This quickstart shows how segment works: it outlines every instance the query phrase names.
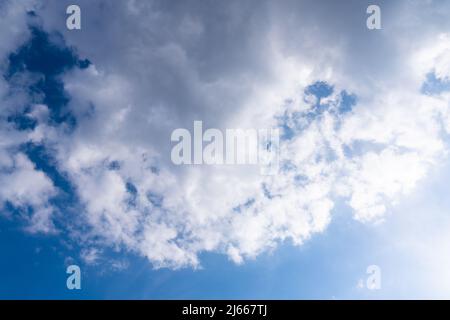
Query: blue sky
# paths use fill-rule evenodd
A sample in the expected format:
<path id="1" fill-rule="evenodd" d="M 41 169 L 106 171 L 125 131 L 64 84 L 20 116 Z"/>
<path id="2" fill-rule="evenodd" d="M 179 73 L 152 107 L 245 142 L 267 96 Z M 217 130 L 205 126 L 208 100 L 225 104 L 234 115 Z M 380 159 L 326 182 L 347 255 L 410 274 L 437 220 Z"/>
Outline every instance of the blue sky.
<path id="1" fill-rule="evenodd" d="M 2 273 L 2 288 L 0 298 L 5 299 L 81 299 L 307 299 L 372 299 L 445 298 L 445 294 L 426 290 L 427 282 L 417 280 L 423 277 L 428 278 L 432 275 L 418 265 L 417 259 L 409 257 L 410 252 L 391 248 L 380 227 L 368 227 L 348 219 L 348 210 L 339 207 L 340 216 L 329 228 L 326 234 L 319 235 L 300 248 L 285 243 L 273 252 L 264 254 L 257 259 L 238 266 L 222 255 L 216 254 L 202 254 L 202 270 L 153 270 L 147 260 L 128 254 L 119 254 L 130 263 L 126 270 L 116 271 L 108 263 L 97 266 L 84 266 L 82 276 L 82 290 L 67 290 L 65 269 L 68 264 L 67 258 L 77 254 L 76 249 L 69 250 L 58 238 L 26 235 L 13 223 L 2 220 L 1 249 L 4 258 L 0 266 Z M 358 280 L 367 278 L 366 267 L 374 263 L 379 264 L 383 269 L 382 291 L 357 288 Z M 437 207 L 450 205 L 444 196 L 426 195 L 432 197 Z M 397 224 L 406 218 L 400 217 L 386 224 L 382 228 L 398 229 Z M 430 201 L 422 195 L 415 205 L 423 205 Z M 445 184 L 430 183 L 425 187 L 445 188 Z M 73 259 L 70 263 L 82 263 L 81 259 Z M 419 217 L 426 216 L 427 212 L 422 212 Z"/>
<path id="2" fill-rule="evenodd" d="M 449 215 L 450 204 L 446 196 L 450 169 L 448 147 L 450 128 L 450 24 L 443 13 L 449 5 L 434 0 L 427 4 L 381 1 L 383 29 L 369 31 L 365 25 L 367 1 L 348 1 L 340 5 L 332 1 L 239 2 L 212 4 L 154 1 L 79 1 L 83 19 L 81 30 L 66 30 L 66 1 L 25 1 L 21 4 L 0 0 L 6 26 L 2 32 L 0 98 L 0 299 L 327 299 L 446 298 L 450 294 Z M 192 129 L 193 121 L 201 120 L 209 128 L 281 129 L 279 172 L 272 176 L 262 176 L 256 166 L 176 166 L 171 160 L 171 132 L 178 128 Z M 66 268 L 73 264 L 81 266 L 81 290 L 68 290 Z M 366 287 L 367 268 L 373 264 L 381 270 L 381 288 L 373 290 Z M 421 27 L 414 39 L 409 38 L 411 28 Z"/>
<path id="3" fill-rule="evenodd" d="M 366 278 L 365 268 L 372 263 L 370 252 L 374 250 L 374 242 L 377 237 L 376 232 L 355 223 L 349 225 L 338 221 L 332 226 L 327 234 L 317 236 L 306 245 L 300 248 L 285 244 L 272 253 L 265 254 L 239 267 L 220 254 L 206 254 L 202 256 L 202 270 L 153 270 L 147 260 L 124 254 L 130 265 L 126 270 L 116 271 L 106 264 L 101 266 L 85 268 L 83 274 L 81 291 L 68 291 L 65 284 L 66 278 L 65 268 L 67 257 L 74 254 L 76 250 L 69 250 L 56 239 L 36 236 L 26 236 L 9 223 L 2 223 L 2 244 L 4 258 L 1 268 L 3 276 L 1 298 L 55 298 L 74 299 L 78 298 L 99 299 L 240 299 L 315 299 L 381 297 L 374 292 L 356 289 L 357 281 L 361 278 Z M 366 234 L 364 243 L 356 242 L 362 234 Z"/>

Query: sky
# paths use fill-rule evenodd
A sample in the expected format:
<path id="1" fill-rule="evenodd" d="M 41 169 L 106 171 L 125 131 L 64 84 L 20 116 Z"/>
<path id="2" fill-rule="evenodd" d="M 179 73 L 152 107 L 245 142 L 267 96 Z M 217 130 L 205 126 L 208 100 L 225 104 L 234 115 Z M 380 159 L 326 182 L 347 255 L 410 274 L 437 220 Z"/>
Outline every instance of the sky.
<path id="1" fill-rule="evenodd" d="M 450 112 L 450 4 L 446 1 L 319 1 L 263 0 L 199 1 L 79 0 L 82 29 L 68 30 L 66 8 L 75 1 L 0 0 L 0 263 L 0 299 L 387 299 L 450 298 L 450 201 L 448 197 Z M 275 174 L 262 175 L 258 165 L 177 165 L 170 156 L 175 144 L 170 135 L 181 127 L 193 133 L 195 121 L 202 121 L 205 130 L 253 129 L 278 129 L 280 135 L 276 150 L 279 165 Z M 381 9 L 381 29 L 368 30 L 366 8 L 373 3 Z M 81 288 L 69 289 L 67 266 L 80 266 Z M 376 277 L 378 285 L 374 288 L 368 282 Z"/>

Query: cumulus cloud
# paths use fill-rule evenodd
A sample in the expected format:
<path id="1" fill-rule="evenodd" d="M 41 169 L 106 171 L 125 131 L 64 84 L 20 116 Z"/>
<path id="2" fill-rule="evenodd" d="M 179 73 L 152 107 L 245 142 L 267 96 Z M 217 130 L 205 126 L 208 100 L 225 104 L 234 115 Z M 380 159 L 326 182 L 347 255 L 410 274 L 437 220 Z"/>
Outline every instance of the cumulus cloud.
<path id="1" fill-rule="evenodd" d="M 56 233 L 57 231 L 52 220 L 54 209 L 50 203 L 50 199 L 57 193 L 52 180 L 41 171 L 36 169 L 36 165 L 28 158 L 21 147 L 29 141 L 40 140 L 40 131 L 42 127 L 37 125 L 34 131 L 26 131 L 18 130 L 19 122 L 16 117 L 23 109 L 28 100 L 23 93 L 13 90 L 5 77 L 1 77 L 0 82 L 0 97 L 2 113 L 0 117 L 0 207 L 3 213 L 8 213 L 12 209 L 19 213 L 26 223 L 26 230 L 33 233 L 39 232 L 50 233 Z M 0 1 L 0 7 L 2 14 L 2 20 L 0 24 L 0 36 L 1 40 L 0 50 L 1 72 L 6 75 L 8 64 L 8 55 L 15 51 L 17 47 L 29 39 L 30 33 L 27 24 L 27 12 L 33 8 L 33 1 L 26 1 L 15 3 L 8 1 Z M 23 123 L 38 122 L 48 108 L 45 106 L 32 104 L 22 116 Z M 26 78 L 16 79 L 21 83 L 26 82 Z"/>
<path id="2" fill-rule="evenodd" d="M 405 39 L 405 27 L 417 27 L 404 23 L 404 17 L 423 8 L 415 3 L 405 11 L 403 5 L 384 5 L 389 17 L 399 16 L 377 34 L 365 29 L 365 4 L 353 2 L 320 4 L 306 1 L 264 2 L 170 3 L 158 1 L 80 2 L 83 16 L 83 30 L 72 32 L 63 29 L 65 1 L 50 1 L 35 8 L 47 33 L 61 32 L 66 42 L 93 63 L 85 68 L 73 68 L 61 74 L 60 79 L 69 98 L 66 108 L 77 124 L 69 131 L 48 123 L 50 107 L 39 101 L 27 114 L 38 123 L 32 130 L 4 129 L 0 141 L 16 139 L 15 146 L 29 141 L 49 146 L 58 171 L 69 180 L 83 209 L 78 216 L 87 227 L 82 238 L 89 242 L 129 250 L 145 257 L 156 267 L 200 266 L 199 252 L 216 251 L 226 254 L 237 264 L 288 241 L 300 245 L 317 233 L 324 232 L 332 219 L 336 199 L 344 198 L 357 219 L 363 222 L 381 222 L 390 208 L 412 191 L 430 168 L 445 159 L 447 148 L 444 136 L 449 130 L 449 95 L 445 91 L 435 95 L 423 94 L 421 87 L 430 71 L 445 82 L 449 77 L 448 61 L 449 35 L 441 30 L 427 28 L 409 45 Z M 280 128 L 283 133 L 280 145 L 280 172 L 273 176 L 261 176 L 256 166 L 174 166 L 170 160 L 170 133 L 178 127 L 191 129 L 194 120 L 202 120 L 208 128 Z M 20 206 L 27 203 L 37 210 L 31 220 L 34 230 L 51 230 L 51 206 L 47 203 L 55 191 L 52 181 L 22 154 L 13 155 L 3 146 L 0 150 L 0 161 L 11 170 L 4 177 L 18 182 L 0 192 L 0 200 Z M 95 263 L 101 251 L 87 249 L 81 253 L 87 263 Z M 339 6 L 332 16 L 328 6 Z M 27 34 L 26 23 L 22 22 L 20 30 Z M 356 15 L 353 8 L 361 8 L 361 16 Z M 426 11 L 439 18 L 441 13 Z"/>

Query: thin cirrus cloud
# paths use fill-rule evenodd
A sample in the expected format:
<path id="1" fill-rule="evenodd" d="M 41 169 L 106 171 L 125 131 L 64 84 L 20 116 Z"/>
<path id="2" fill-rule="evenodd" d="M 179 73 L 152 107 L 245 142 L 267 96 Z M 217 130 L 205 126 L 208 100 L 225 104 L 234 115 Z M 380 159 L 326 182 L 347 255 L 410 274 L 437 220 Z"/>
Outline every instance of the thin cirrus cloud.
<path id="1" fill-rule="evenodd" d="M 364 3 L 357 2 L 318 4 L 309 1 L 257 2 L 225 1 L 212 4 L 123 1 L 119 2 L 99 2 L 91 6 L 80 0 L 84 18 L 82 31 L 73 32 L 63 29 L 65 1 L 29 2 L 20 3 L 4 2 L 0 5 L 17 36 L 2 35 L 1 56 L 4 76 L 1 81 L 2 113 L 0 128 L 1 200 L 4 211 L 22 218 L 29 232 L 57 233 L 63 229 L 65 235 L 85 246 L 81 254 L 86 263 L 97 263 L 104 247 L 121 248 L 145 257 L 156 267 L 200 267 L 199 253 L 220 251 L 238 265 L 286 241 L 301 245 L 315 234 L 327 231 L 336 201 L 343 199 L 352 210 L 354 218 L 364 223 L 380 223 L 391 209 L 410 194 L 431 169 L 446 161 L 447 151 L 446 136 L 450 130 L 448 81 L 450 76 L 448 60 L 450 46 L 449 23 L 441 19 L 447 4 L 387 3 L 383 6 L 383 29 L 374 34 L 366 29 Z M 243 166 L 174 166 L 170 160 L 170 133 L 177 128 L 191 128 L 194 120 L 201 120 L 210 128 L 281 128 L 280 173 L 274 176 L 260 176 L 258 168 Z M 33 58 L 37 54 L 40 61 L 50 54 L 61 67 L 54 69 L 33 66 Z M 338 13 L 331 14 L 326 5 L 339 6 Z M 417 29 L 425 20 L 427 28 Z"/>

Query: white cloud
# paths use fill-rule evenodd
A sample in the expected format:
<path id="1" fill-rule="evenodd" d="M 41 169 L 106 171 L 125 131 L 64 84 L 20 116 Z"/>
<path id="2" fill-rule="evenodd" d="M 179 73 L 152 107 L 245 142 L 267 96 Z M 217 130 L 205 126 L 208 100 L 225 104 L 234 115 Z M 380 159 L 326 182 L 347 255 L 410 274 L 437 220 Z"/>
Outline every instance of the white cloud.
<path id="1" fill-rule="evenodd" d="M 299 10 L 300 3 L 266 4 L 221 3 L 204 11 L 180 5 L 179 11 L 158 2 L 123 2 L 105 3 L 103 9 L 81 1 L 82 12 L 89 10 L 79 34 L 60 29 L 62 17 L 54 13 L 64 6 L 64 1 L 46 3 L 41 10 L 46 28 L 63 32 L 69 44 L 95 63 L 87 69 L 70 72 L 63 76 L 65 87 L 72 99 L 69 106 L 77 119 L 77 128 L 67 136 L 41 124 L 23 140 L 50 142 L 55 149 L 59 169 L 66 174 L 73 185 L 84 209 L 80 216 L 90 228 L 88 236 L 100 237 L 104 244 L 130 250 L 148 258 L 157 267 L 199 266 L 198 254 L 204 251 L 225 252 L 236 264 L 252 258 L 286 240 L 299 245 L 316 233 L 324 232 L 332 217 L 336 197 L 345 197 L 357 220 L 366 222 L 383 220 L 388 208 L 410 193 L 431 167 L 446 157 L 447 147 L 442 136 L 442 121 L 449 123 L 449 97 L 445 93 L 433 97 L 420 94 L 420 86 L 428 72 L 434 70 L 439 77 L 448 77 L 447 61 L 448 37 L 427 28 L 419 37 L 421 43 L 407 44 L 401 6 L 386 7 L 400 15 L 395 23 L 387 24 L 382 30 L 397 30 L 392 35 L 385 31 L 369 34 L 347 2 L 333 17 L 325 6 L 309 3 L 310 11 Z M 193 120 L 202 120 L 210 128 L 266 128 L 276 125 L 276 116 L 284 116 L 295 135 L 281 144 L 281 161 L 286 166 L 278 176 L 262 177 L 256 167 L 176 167 L 170 163 L 170 132 L 179 127 L 191 128 Z M 48 179 L 28 165 L 26 174 L 40 183 L 32 187 L 22 182 L 5 191 L 4 199 L 13 199 L 46 208 L 46 198 L 51 194 Z M 334 95 L 321 102 L 329 104 L 331 109 L 310 120 L 303 116 L 303 127 L 298 129 L 298 114 L 314 108 L 315 98 L 303 94 L 305 87 L 317 80 L 324 80 L 335 86 Z M 341 88 L 349 90 L 358 96 L 358 105 L 352 112 L 344 114 L 334 112 L 339 105 Z M 50 216 L 47 211 L 41 211 L 35 223 L 43 229 Z M 33 116 L 40 119 L 45 118 L 45 107 L 36 107 Z M 0 148 L 0 161 L 6 163 L 13 161 Z M 21 188 L 27 191 L 27 197 L 21 197 Z M 349 16 L 348 25 L 339 22 Z"/>
<path id="2" fill-rule="evenodd" d="M 95 265 L 97 262 L 98 264 L 99 257 L 101 253 L 98 249 L 94 248 L 86 248 L 88 249 L 83 249 L 80 254 L 81 259 L 88 265 Z"/>
<path id="3" fill-rule="evenodd" d="M 30 217 L 24 216 L 29 222 L 27 230 L 34 233 L 37 232 L 54 233 L 56 230 L 52 221 L 52 213 L 53 209 L 49 203 L 49 199 L 56 194 L 56 190 L 51 180 L 42 172 L 35 170 L 33 163 L 21 152 L 12 156 L 8 161 L 11 166 L 2 166 L 0 176 L 0 202 L 2 210 L 5 203 L 8 202 L 17 208 L 22 209 L 26 212 L 29 205 L 34 211 Z"/>
<path id="4" fill-rule="evenodd" d="M 53 222 L 54 209 L 49 200 L 58 193 L 52 182 L 42 171 L 36 170 L 35 166 L 19 148 L 23 144 L 30 141 L 41 141 L 44 135 L 51 135 L 51 130 L 45 129 L 45 121 L 47 107 L 42 105 L 31 105 L 31 110 L 27 117 L 36 119 L 38 124 L 34 131 L 18 131 L 13 124 L 6 121 L 8 116 L 20 112 L 29 101 L 22 92 L 11 91 L 10 84 L 1 76 L 0 83 L 0 107 L 2 111 L 0 119 L 0 207 L 3 212 L 7 203 L 19 210 L 22 217 L 26 222 L 25 229 L 29 232 L 34 233 L 38 232 L 51 233 L 57 232 Z M 12 1 L 0 1 L 0 9 L 2 13 L 2 18 L 0 22 L 0 36 L 2 40 L 0 46 L 0 56 L 1 66 L 0 70 L 3 75 L 7 73 L 7 64 L 8 55 L 15 50 L 31 36 L 27 27 L 27 12 L 36 8 L 36 1 L 27 1 L 18 2 Z M 28 80 L 24 78 L 15 80 L 24 82 Z"/>
<path id="5" fill-rule="evenodd" d="M 26 19 L 26 11 L 33 9 L 35 5 L 35 1 L 31 0 L 26 0 L 18 2 L 14 1 L 5 0 L 0 2 L 0 9 L 2 12 L 2 18 L 0 22 L 0 37 L 2 40 L 0 46 L 0 61 L 2 61 L 2 66 L 7 66 L 5 63 L 5 59 L 10 52 L 14 50 L 26 40 L 29 36 Z M 2 67 L 2 73 L 4 68 Z"/>

